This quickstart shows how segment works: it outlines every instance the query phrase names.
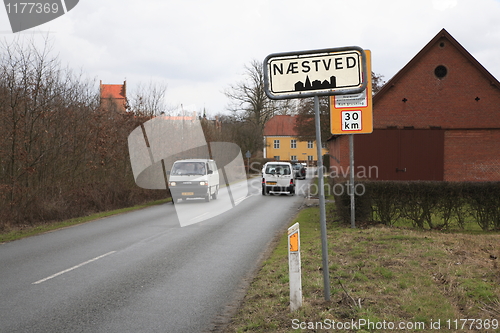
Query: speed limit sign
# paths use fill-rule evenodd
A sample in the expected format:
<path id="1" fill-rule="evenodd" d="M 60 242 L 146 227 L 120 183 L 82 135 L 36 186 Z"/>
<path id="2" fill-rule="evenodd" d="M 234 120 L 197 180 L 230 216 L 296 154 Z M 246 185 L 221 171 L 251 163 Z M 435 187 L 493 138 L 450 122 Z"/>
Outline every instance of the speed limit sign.
<path id="1" fill-rule="evenodd" d="M 365 50 L 367 58 L 367 71 L 370 75 L 366 75 L 368 82 L 366 88 L 363 92 L 355 94 L 338 95 L 330 97 L 330 114 L 331 134 L 352 134 L 373 133 L 373 127 L 372 103 L 371 82 L 371 55 L 369 50 Z"/>
<path id="2" fill-rule="evenodd" d="M 362 129 L 362 113 L 359 109 L 358 111 L 342 111 L 341 114 L 341 118 L 342 116 L 341 122 L 342 130 L 345 131 L 361 131 Z"/>

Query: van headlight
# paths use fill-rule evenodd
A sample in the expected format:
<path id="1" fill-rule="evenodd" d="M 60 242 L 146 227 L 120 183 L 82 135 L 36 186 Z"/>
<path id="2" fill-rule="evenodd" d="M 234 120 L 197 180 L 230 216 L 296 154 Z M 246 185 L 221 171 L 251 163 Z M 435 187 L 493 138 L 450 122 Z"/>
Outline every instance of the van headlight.
<path id="1" fill-rule="evenodd" d="M 170 181 L 169 186 L 173 186 L 171 187 L 176 186 L 176 182 L 171 182 Z"/>
<path id="2" fill-rule="evenodd" d="M 208 182 L 204 181 L 200 181 L 200 186 L 208 186 Z"/>

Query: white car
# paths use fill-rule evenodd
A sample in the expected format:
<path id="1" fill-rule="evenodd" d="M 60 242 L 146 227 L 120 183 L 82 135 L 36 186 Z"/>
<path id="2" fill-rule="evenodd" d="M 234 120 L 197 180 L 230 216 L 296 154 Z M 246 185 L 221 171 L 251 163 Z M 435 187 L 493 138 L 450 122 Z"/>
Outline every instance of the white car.
<path id="1" fill-rule="evenodd" d="M 262 170 L 262 195 L 266 195 L 272 192 L 279 193 L 287 192 L 292 195 L 296 194 L 295 193 L 295 181 L 294 172 L 291 163 L 287 162 L 269 162 L 265 164 Z"/>
<path id="2" fill-rule="evenodd" d="M 207 202 L 212 199 L 216 199 L 219 191 L 219 173 L 215 161 L 207 159 L 188 159 L 176 161 L 173 165 L 171 170 L 168 174 L 168 181 L 173 203 L 177 202 L 179 200 L 185 200 L 188 198 L 204 198 Z"/>

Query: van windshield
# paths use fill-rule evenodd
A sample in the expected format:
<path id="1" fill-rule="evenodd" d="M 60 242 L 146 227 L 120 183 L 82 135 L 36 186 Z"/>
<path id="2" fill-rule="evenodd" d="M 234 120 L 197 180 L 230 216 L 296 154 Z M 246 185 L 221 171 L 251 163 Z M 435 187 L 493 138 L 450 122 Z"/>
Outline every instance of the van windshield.
<path id="1" fill-rule="evenodd" d="M 291 173 L 290 166 L 288 165 L 272 164 L 268 164 L 266 167 L 265 173 L 268 174 L 286 175 L 290 175 Z"/>
<path id="2" fill-rule="evenodd" d="M 173 166 L 171 173 L 171 174 L 176 175 L 205 175 L 206 173 L 206 167 L 204 162 L 176 162 Z"/>

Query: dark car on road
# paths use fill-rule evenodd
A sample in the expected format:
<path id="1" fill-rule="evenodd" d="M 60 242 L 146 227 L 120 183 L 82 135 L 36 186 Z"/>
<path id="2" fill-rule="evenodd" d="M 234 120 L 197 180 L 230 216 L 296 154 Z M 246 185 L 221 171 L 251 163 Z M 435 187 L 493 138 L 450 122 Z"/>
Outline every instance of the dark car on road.
<path id="1" fill-rule="evenodd" d="M 300 179 L 306 179 L 306 169 L 303 164 L 299 163 L 295 163 L 291 166 L 293 166 L 294 174 L 295 174 L 295 178 Z"/>

